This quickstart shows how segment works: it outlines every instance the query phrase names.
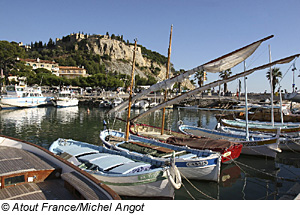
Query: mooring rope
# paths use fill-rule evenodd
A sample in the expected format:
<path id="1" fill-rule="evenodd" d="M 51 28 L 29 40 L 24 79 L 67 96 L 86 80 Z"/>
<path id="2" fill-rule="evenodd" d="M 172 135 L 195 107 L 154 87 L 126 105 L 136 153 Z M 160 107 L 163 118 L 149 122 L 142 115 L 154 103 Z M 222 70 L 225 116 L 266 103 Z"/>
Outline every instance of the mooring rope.
<path id="1" fill-rule="evenodd" d="M 286 141 L 284 143 L 287 147 L 288 149 L 297 154 L 300 154 L 300 153 L 292 149 L 288 144 L 289 141 L 295 144 L 300 146 L 299 142 L 298 144 L 296 140 L 295 142 L 295 139 L 291 137 L 286 137 Z"/>
<path id="2" fill-rule="evenodd" d="M 193 200 L 196 200 L 193 196 L 188 190 L 185 186 L 183 182 L 182 185 L 183 186 L 185 190 L 188 194 Z"/>
<path id="3" fill-rule="evenodd" d="M 217 200 L 216 199 L 206 194 L 200 190 L 194 185 L 193 185 L 191 181 L 190 182 L 186 176 L 184 176 L 180 171 L 181 177 L 182 175 L 184 179 L 197 191 L 208 198 L 213 200 Z"/>
<path id="4" fill-rule="evenodd" d="M 299 180 L 285 178 L 283 177 L 279 177 L 273 174 L 265 172 L 250 166 L 240 162 L 236 161 L 233 162 L 236 163 L 237 165 L 237 163 L 251 169 L 256 171 L 262 173 L 271 177 L 273 177 L 277 179 L 286 180 L 284 181 L 298 182 Z M 242 171 L 245 173 L 247 172 Z M 296 177 L 299 178 L 299 177 L 300 176 Z"/>

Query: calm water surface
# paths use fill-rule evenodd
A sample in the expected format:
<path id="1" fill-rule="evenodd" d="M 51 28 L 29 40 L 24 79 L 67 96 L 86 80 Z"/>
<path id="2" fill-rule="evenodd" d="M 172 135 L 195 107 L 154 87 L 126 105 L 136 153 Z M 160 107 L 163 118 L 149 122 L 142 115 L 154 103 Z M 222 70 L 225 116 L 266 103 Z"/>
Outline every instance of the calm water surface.
<path id="1" fill-rule="evenodd" d="M 290 152 L 284 152 L 279 154 L 275 160 L 257 157 L 247 156 L 240 156 L 235 163 L 228 165 L 223 165 L 221 171 L 221 179 L 219 184 L 214 182 L 190 181 L 184 181 L 184 185 L 180 190 L 175 192 L 175 199 L 213 199 L 236 200 L 244 199 L 248 200 L 269 199 L 278 199 L 282 196 L 296 183 L 300 181 L 300 153 Z M 125 123 L 119 120 L 107 117 L 106 110 L 94 108 L 79 107 L 63 108 L 57 109 L 53 107 L 47 107 L 43 108 L 38 108 L 14 110 L 0 110 L 0 133 L 9 136 L 35 143 L 47 149 L 56 138 L 69 138 L 99 145 L 101 142 L 99 138 L 99 133 L 103 126 L 103 120 L 108 121 L 110 128 L 125 130 Z M 166 127 L 173 130 L 177 130 L 179 119 L 185 124 L 210 128 L 214 128 L 217 122 L 213 112 L 182 109 L 175 109 L 173 110 L 167 110 L 166 123 Z M 159 126 L 161 122 L 161 111 L 158 111 L 143 118 L 138 122 Z M 121 112 L 119 117 L 126 119 L 126 112 Z M 131 116 L 138 114 L 139 110 L 132 110 Z"/>

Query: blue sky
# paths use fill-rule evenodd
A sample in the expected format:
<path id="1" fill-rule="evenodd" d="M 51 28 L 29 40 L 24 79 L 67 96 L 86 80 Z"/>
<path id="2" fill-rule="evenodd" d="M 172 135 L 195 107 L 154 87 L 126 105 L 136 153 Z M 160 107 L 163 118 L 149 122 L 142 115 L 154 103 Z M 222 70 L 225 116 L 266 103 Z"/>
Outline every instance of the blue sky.
<path id="1" fill-rule="evenodd" d="M 137 37 L 138 43 L 149 49 L 167 56 L 170 28 L 173 23 L 173 34 L 171 60 L 176 70 L 183 69 L 188 70 L 228 53 L 262 38 L 273 34 L 274 38 L 262 44 L 256 52 L 246 62 L 248 68 L 252 68 L 269 62 L 268 45 L 271 45 L 272 59 L 274 60 L 295 54 L 300 52 L 300 30 L 299 26 L 300 20 L 300 0 L 181 0 L 112 0 L 108 1 L 96 0 L 54 0 L 50 1 L 38 0 L 0 0 L 0 40 L 22 42 L 26 44 L 37 41 L 49 42 L 49 38 L 60 38 L 74 32 L 82 32 L 90 34 L 110 34 L 123 35 L 125 40 L 132 42 Z M 266 70 L 251 74 L 248 79 L 248 91 L 257 92 L 271 91 L 266 77 Z M 292 74 L 290 70 L 281 82 L 284 89 L 291 91 Z M 296 62 L 297 71 L 296 76 L 296 85 L 300 90 L 300 78 L 298 78 L 300 65 L 299 58 Z M 208 82 L 218 79 L 218 74 L 207 74 Z M 233 74 L 243 71 L 243 65 L 239 65 L 232 69 Z M 236 91 L 238 85 L 236 81 L 229 84 L 230 91 Z M 280 67 L 284 74 L 290 65 Z"/>

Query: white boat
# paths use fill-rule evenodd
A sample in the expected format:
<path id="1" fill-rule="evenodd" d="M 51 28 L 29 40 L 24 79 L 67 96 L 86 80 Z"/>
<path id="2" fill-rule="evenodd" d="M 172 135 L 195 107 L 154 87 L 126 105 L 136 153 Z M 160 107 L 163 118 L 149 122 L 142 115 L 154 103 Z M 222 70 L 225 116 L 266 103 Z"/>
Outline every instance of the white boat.
<path id="1" fill-rule="evenodd" d="M 238 143 L 242 143 L 243 145 L 242 149 L 241 154 L 253 155 L 258 156 L 264 156 L 268 157 L 275 158 L 277 153 L 282 151 L 278 148 L 279 142 L 279 136 L 275 137 L 262 138 L 256 137 L 251 139 L 247 141 L 246 139 L 246 135 L 237 135 L 215 130 L 208 129 L 192 126 L 186 125 L 182 125 L 178 127 L 180 131 L 186 134 L 197 136 L 202 136 L 214 139 L 224 139 L 237 142 Z"/>
<path id="2" fill-rule="evenodd" d="M 62 107 L 67 107 L 78 106 L 79 100 L 76 98 L 74 93 L 69 90 L 63 90 L 58 93 L 58 94 L 52 101 L 54 106 L 59 108 Z"/>
<path id="3" fill-rule="evenodd" d="M 145 109 L 149 107 L 149 102 L 145 100 L 138 100 L 140 101 L 136 101 L 132 106 L 132 108 L 143 109 Z"/>
<path id="4" fill-rule="evenodd" d="M 112 107 L 116 107 L 120 105 L 123 101 L 123 99 L 119 97 L 117 97 L 113 100 L 112 105 Z"/>
<path id="5" fill-rule="evenodd" d="M 6 87 L 6 94 L 2 95 L 1 98 L 0 105 L 2 109 L 17 108 L 25 108 L 43 106 L 51 104 L 51 97 L 46 97 L 42 95 L 41 87 L 28 87 L 25 85 L 10 85 Z"/>
<path id="6" fill-rule="evenodd" d="M 107 148 L 69 139 L 63 139 L 59 138 L 50 146 L 49 150 L 58 155 L 67 159 L 96 178 L 122 196 L 146 197 L 159 198 L 174 198 L 174 185 L 178 190 L 181 185 L 180 174 L 175 166 L 164 165 L 163 161 L 147 159 L 124 152 L 115 151 Z M 176 174 L 179 183 L 175 184 L 176 179 L 174 178 Z"/>
<path id="7" fill-rule="evenodd" d="M 293 102 L 297 102 L 300 103 L 300 91 L 296 91 L 294 92 L 285 94 L 284 97 L 284 99 L 289 100 Z"/>
<path id="8" fill-rule="evenodd" d="M 85 200 L 120 200 L 120 197 L 109 187 L 101 183 L 94 177 L 81 170 L 71 163 L 55 155 L 48 150 L 32 143 L 1 135 L 0 136 L 0 176 L 1 180 L 0 197 L 1 200 L 74 200 L 78 199 Z"/>
<path id="9" fill-rule="evenodd" d="M 122 132 L 108 129 L 110 130 L 104 130 L 100 132 L 100 138 L 105 146 L 120 151 L 131 153 L 149 160 L 156 159 L 161 161 L 164 163 L 169 162 L 169 158 L 175 151 L 175 164 L 178 168 L 181 174 L 190 179 L 214 181 L 219 182 L 220 169 L 221 165 L 221 160 L 222 156 L 218 152 L 214 152 L 210 150 L 204 150 L 192 149 L 188 147 L 178 146 L 168 144 L 158 141 L 137 136 L 131 134 L 128 141 L 125 141 L 125 134 Z"/>
<path id="10" fill-rule="evenodd" d="M 280 132 L 292 136 L 299 136 L 300 130 L 300 124 L 294 124 L 296 123 L 291 124 L 287 123 L 282 124 L 280 123 L 274 123 L 274 126 L 270 123 L 266 122 L 254 121 L 248 121 L 248 125 L 249 131 L 256 131 L 270 133 L 277 133 L 277 130 L 280 129 Z M 246 122 L 245 120 L 237 119 L 233 120 L 225 119 L 221 119 L 221 123 L 222 125 L 232 127 L 245 129 L 246 127 Z"/>
<path id="11" fill-rule="evenodd" d="M 283 135 L 279 138 L 280 142 L 278 146 L 281 150 L 300 151 L 300 137 L 291 137 L 285 134 L 286 135 Z M 246 131 L 245 130 L 231 127 L 220 126 L 219 129 L 224 132 L 233 134 L 234 135 L 241 135 L 245 136 L 246 135 Z M 274 134 L 268 133 L 263 133 L 259 132 L 249 131 L 249 136 L 252 138 L 270 138 L 274 137 Z"/>

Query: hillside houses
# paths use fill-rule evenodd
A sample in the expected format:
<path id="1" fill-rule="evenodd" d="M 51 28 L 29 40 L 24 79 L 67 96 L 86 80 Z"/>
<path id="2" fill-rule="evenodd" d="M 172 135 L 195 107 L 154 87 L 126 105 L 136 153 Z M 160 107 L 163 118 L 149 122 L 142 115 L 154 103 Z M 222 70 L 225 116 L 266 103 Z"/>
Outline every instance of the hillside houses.
<path id="1" fill-rule="evenodd" d="M 34 59 L 23 59 L 17 58 L 17 61 L 22 61 L 26 63 L 24 64 L 30 66 L 34 69 L 43 68 L 48 70 L 52 72 L 52 74 L 70 79 L 78 77 L 85 77 L 89 76 L 87 73 L 86 69 L 78 67 L 70 66 L 59 66 L 59 64 L 54 61 L 44 60 L 38 59 L 40 58 Z"/>

